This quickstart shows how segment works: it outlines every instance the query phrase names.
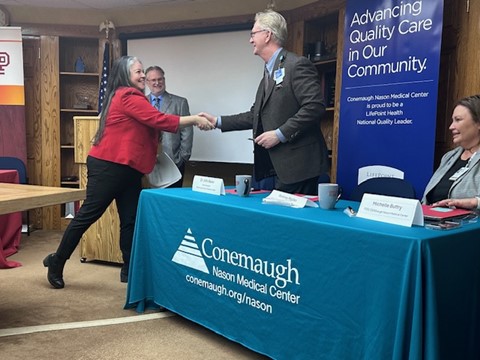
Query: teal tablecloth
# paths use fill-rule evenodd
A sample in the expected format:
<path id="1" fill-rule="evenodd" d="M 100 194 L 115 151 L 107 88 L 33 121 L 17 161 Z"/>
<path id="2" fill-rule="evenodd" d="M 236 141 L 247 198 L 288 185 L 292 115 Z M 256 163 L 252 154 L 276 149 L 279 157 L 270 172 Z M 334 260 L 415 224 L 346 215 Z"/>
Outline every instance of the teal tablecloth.
<path id="1" fill-rule="evenodd" d="M 369 359 L 476 359 L 480 358 L 480 257 L 480 224 L 468 224 L 459 229 L 446 231 L 429 230 L 419 227 L 409 228 L 346 216 L 342 210 L 348 205 L 357 208 L 359 203 L 340 201 L 334 211 L 311 208 L 296 209 L 260 203 L 265 193 L 244 198 L 233 195 L 219 196 L 194 192 L 190 188 L 143 190 L 140 198 L 125 307 L 142 311 L 146 307 L 160 305 L 254 350 L 276 359 Z"/>

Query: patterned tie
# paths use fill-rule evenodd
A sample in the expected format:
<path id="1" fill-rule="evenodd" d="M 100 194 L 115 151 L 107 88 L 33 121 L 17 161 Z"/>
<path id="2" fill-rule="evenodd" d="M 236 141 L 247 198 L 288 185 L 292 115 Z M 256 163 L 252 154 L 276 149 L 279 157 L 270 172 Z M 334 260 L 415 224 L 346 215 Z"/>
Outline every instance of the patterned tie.
<path id="1" fill-rule="evenodd" d="M 269 78 L 270 76 L 268 71 L 266 67 L 264 69 L 264 90 L 266 94 L 267 88 L 268 90 Z"/>
<path id="2" fill-rule="evenodd" d="M 161 97 L 155 97 L 153 100 L 154 106 L 156 109 L 160 111 L 161 101 Z"/>

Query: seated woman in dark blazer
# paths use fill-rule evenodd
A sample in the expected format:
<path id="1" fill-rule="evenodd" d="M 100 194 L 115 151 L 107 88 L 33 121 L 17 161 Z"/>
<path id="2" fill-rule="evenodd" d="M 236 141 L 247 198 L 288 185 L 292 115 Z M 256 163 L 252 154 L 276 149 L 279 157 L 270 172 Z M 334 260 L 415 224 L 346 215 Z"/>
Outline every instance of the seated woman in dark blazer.
<path id="1" fill-rule="evenodd" d="M 469 209 L 480 209 L 480 95 L 474 95 L 462 99 L 457 102 L 452 115 L 452 122 L 449 128 L 453 136 L 453 142 L 457 147 L 444 155 L 438 168 L 435 172 L 427 185 L 421 203 L 437 206 L 454 207 Z"/>

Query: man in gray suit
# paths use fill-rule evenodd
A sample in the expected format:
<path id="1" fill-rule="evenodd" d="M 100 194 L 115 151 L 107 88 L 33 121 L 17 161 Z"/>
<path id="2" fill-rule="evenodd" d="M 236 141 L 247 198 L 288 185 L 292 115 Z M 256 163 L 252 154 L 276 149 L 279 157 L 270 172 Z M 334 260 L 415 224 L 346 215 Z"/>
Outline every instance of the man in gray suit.
<path id="1" fill-rule="evenodd" d="M 160 66 L 149 66 L 145 72 L 147 85 L 150 91 L 149 98 L 153 106 L 163 113 L 172 114 L 183 116 L 190 115 L 189 107 L 187 99 L 179 96 L 168 93 L 166 89 L 165 72 Z M 190 159 L 193 140 L 193 127 L 189 126 L 181 129 L 176 133 L 162 132 L 162 150 L 175 162 L 183 177 L 177 182 L 169 187 L 182 187 L 186 162 Z"/>
<path id="2" fill-rule="evenodd" d="M 253 53 L 264 60 L 266 72 L 258 87 L 254 104 L 249 111 L 234 115 L 218 117 L 202 112 L 214 125 L 223 131 L 253 129 L 254 149 L 254 173 L 257 181 L 274 176 L 276 189 L 291 193 L 317 194 L 319 176 L 329 171 L 328 152 L 320 127 L 320 120 L 325 112 L 325 108 L 319 76 L 313 64 L 307 59 L 285 50 L 283 46 L 287 38 L 287 26 L 284 17 L 276 12 L 269 10 L 256 14 L 254 25 L 251 32 L 250 42 L 253 46 Z"/>

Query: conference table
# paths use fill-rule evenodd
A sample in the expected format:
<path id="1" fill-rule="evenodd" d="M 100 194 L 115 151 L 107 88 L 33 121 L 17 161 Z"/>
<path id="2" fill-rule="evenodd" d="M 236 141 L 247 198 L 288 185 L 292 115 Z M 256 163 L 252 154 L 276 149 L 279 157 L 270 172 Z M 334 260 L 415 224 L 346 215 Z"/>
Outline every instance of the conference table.
<path id="1" fill-rule="evenodd" d="M 13 212 L 23 211 L 41 207 L 55 205 L 75 201 L 84 200 L 86 195 L 86 189 L 80 189 L 34 185 L 0 183 L 0 214 L 7 214 Z"/>
<path id="2" fill-rule="evenodd" d="M 13 218 L 11 216 L 3 217 L 1 215 L 8 214 L 17 213 L 19 226 L 16 230 L 18 238 L 21 236 L 21 215 L 19 212 L 36 208 L 76 201 L 85 199 L 86 189 L 78 189 L 32 185 L 13 183 L 6 183 L 0 182 L 0 217 L 0 221 L 4 222 L 2 226 L 9 226 L 8 222 Z M 8 249 L 4 251 L 5 259 L 5 266 L 0 266 L 6 268 L 20 266 L 21 264 L 17 262 L 7 262 L 6 257 L 16 253 L 18 249 L 20 238 L 15 243 L 15 247 L 8 245 Z M 6 244 L 6 240 L 2 240 L 0 235 L 0 246 Z"/>
<path id="3" fill-rule="evenodd" d="M 333 211 L 316 208 L 294 208 L 261 203 L 266 194 L 254 194 L 246 198 L 230 194 L 219 196 L 193 191 L 189 188 L 143 190 L 140 197 L 135 230 L 125 308 L 134 308 L 139 312 L 160 306 L 202 325 L 253 350 L 276 359 L 480 359 L 480 227 L 480 223 L 465 223 L 459 228 L 446 231 L 433 230 L 418 226 L 406 227 L 348 216 L 342 211 L 348 206 L 358 210 L 359 203 L 340 200 Z"/>

